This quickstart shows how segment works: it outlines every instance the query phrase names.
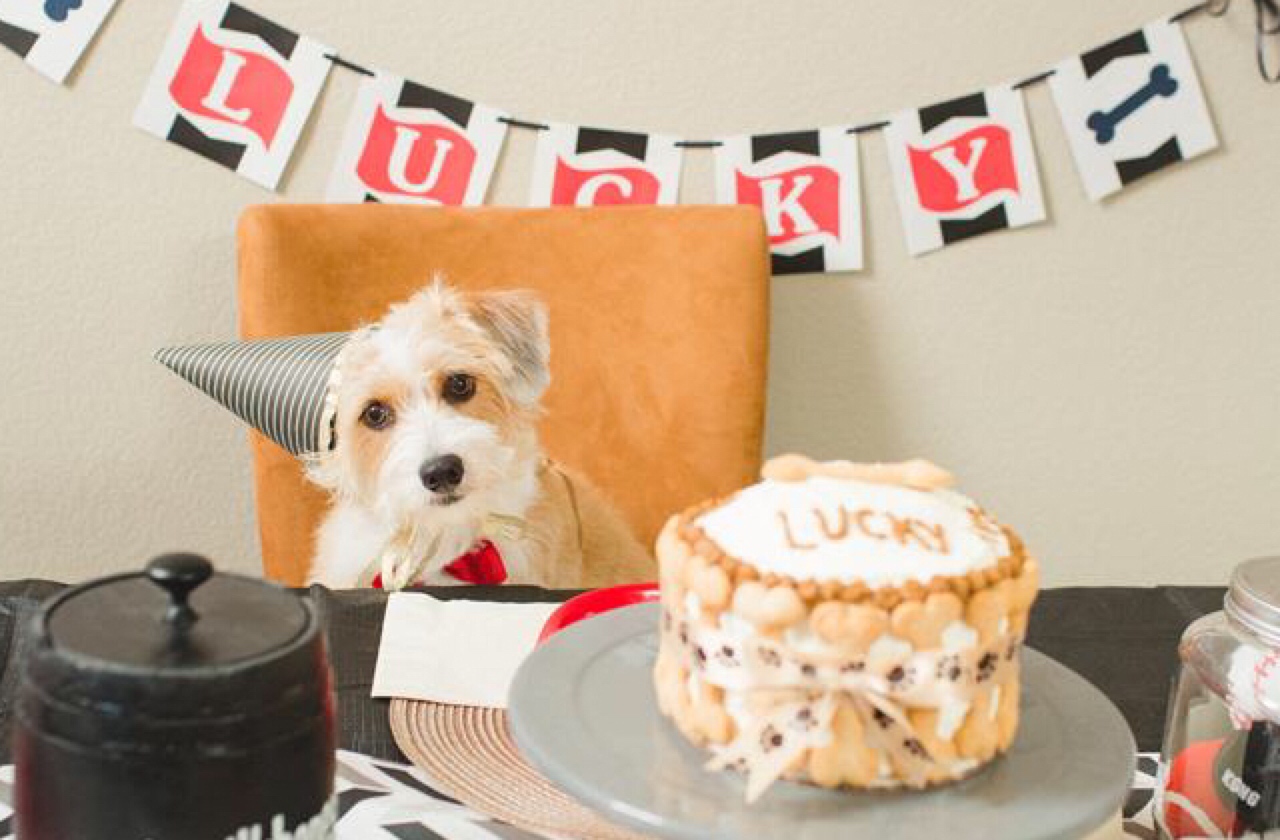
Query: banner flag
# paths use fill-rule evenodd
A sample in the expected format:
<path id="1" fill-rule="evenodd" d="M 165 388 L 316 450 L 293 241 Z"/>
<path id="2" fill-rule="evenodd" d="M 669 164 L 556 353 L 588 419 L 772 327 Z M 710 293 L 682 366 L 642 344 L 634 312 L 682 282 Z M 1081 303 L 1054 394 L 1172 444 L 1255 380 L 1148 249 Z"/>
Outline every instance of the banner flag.
<path id="1" fill-rule="evenodd" d="M 379 72 L 361 83 L 328 186 L 325 199 L 335 202 L 388 202 L 473 207 L 483 202 L 508 130 L 501 111 L 417 84 L 391 74 Z"/>
<path id="2" fill-rule="evenodd" d="M 134 116 L 134 125 L 222 165 L 267 188 L 276 188 L 331 67 L 325 46 L 286 29 L 228 0 L 185 0 Z"/>
<path id="3" fill-rule="evenodd" d="M 1112 194 L 1136 180 L 1172 164 L 1203 154 L 1217 147 L 1216 134 L 1180 24 L 1162 20 L 1057 65 L 1049 83 L 1087 196 L 1095 201 Z"/>
<path id="4" fill-rule="evenodd" d="M 860 270 L 863 264 L 862 219 L 857 135 L 840 126 L 816 130 L 725 138 L 715 150 L 716 201 L 722 204 L 746 204 L 760 207 L 766 223 L 774 274 Z"/>
<path id="5" fill-rule="evenodd" d="M 63 83 L 114 6 L 117 0 L 6 0 L 0 3 L 0 45 L 22 57 L 29 66 L 56 83 Z"/>
<path id="6" fill-rule="evenodd" d="M 892 116 L 884 132 L 894 186 L 909 252 L 915 256 L 987 232 L 1025 226 L 1046 219 L 1033 143 L 1021 92 L 1004 85 L 971 95 Z"/>
<path id="7" fill-rule="evenodd" d="M 629 204 L 641 205 L 674 204 L 678 198 L 682 161 L 682 150 L 675 137 L 598 129 L 552 122 L 539 136 L 535 151 L 531 192 L 529 204 L 536 207 L 567 205 L 584 207 Z"/>

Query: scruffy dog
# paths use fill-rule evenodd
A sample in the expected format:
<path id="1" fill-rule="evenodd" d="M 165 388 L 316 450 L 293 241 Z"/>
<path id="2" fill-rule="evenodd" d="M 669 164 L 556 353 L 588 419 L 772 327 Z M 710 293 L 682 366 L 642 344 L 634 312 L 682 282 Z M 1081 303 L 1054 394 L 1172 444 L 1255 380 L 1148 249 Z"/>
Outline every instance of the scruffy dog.
<path id="1" fill-rule="evenodd" d="M 392 588 L 415 584 L 524 583 L 567 589 L 653 579 L 653 561 L 614 510 L 585 479 L 543 457 L 534 428 L 549 379 L 549 345 L 546 307 L 526 292 L 460 293 L 437 280 L 408 301 L 393 307 L 380 323 L 358 331 L 340 354 L 336 378 L 335 446 L 309 463 L 310 478 L 332 494 L 332 508 L 319 530 L 311 580 L 336 588 L 372 584 Z"/>

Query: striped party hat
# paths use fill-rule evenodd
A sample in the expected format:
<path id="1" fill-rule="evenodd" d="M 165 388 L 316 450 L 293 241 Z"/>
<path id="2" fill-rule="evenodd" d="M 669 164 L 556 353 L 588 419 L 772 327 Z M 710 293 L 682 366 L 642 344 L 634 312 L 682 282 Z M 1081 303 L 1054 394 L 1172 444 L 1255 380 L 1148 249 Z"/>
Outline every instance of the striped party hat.
<path id="1" fill-rule="evenodd" d="M 352 333 L 328 333 L 281 338 L 233 341 L 165 348 L 155 352 L 155 358 L 295 456 L 329 449 L 332 401 L 327 399 L 336 367 L 335 361 Z"/>

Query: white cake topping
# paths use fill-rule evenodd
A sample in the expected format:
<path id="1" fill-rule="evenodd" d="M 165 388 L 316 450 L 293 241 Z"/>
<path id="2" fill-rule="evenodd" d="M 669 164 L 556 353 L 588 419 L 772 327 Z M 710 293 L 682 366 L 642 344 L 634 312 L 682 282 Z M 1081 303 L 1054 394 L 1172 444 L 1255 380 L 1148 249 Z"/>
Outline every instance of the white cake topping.
<path id="1" fill-rule="evenodd" d="M 699 516 L 695 523 L 726 553 L 765 572 L 800 580 L 862 582 L 873 588 L 915 581 L 926 583 L 936 576 L 957 576 L 992 566 L 1010 552 L 1006 536 L 973 501 L 949 489 L 919 490 L 892 484 L 876 484 L 850 479 L 817 475 L 798 481 L 765 480 L 739 492 L 733 499 Z"/>

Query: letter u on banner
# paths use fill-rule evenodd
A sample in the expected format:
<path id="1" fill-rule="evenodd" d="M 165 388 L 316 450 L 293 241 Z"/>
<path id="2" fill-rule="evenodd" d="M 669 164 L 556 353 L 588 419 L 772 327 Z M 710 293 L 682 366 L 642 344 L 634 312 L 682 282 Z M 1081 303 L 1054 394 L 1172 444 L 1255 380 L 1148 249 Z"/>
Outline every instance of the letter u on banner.
<path id="1" fill-rule="evenodd" d="M 325 195 L 332 202 L 380 202 L 454 206 L 483 204 L 508 129 L 500 111 L 380 71 L 362 82 Z"/>
<path id="2" fill-rule="evenodd" d="M 626 204 L 675 204 L 678 196 L 683 152 L 674 137 L 597 129 L 554 123 L 540 133 L 535 153 L 530 200 L 530 206 L 572 205 L 585 207 Z"/>
<path id="3" fill-rule="evenodd" d="M 841 126 L 818 130 L 725 138 L 715 152 L 716 197 L 720 204 L 752 204 L 762 209 L 769 238 L 774 274 L 860 270 L 862 266 L 862 230 L 857 137 Z"/>

